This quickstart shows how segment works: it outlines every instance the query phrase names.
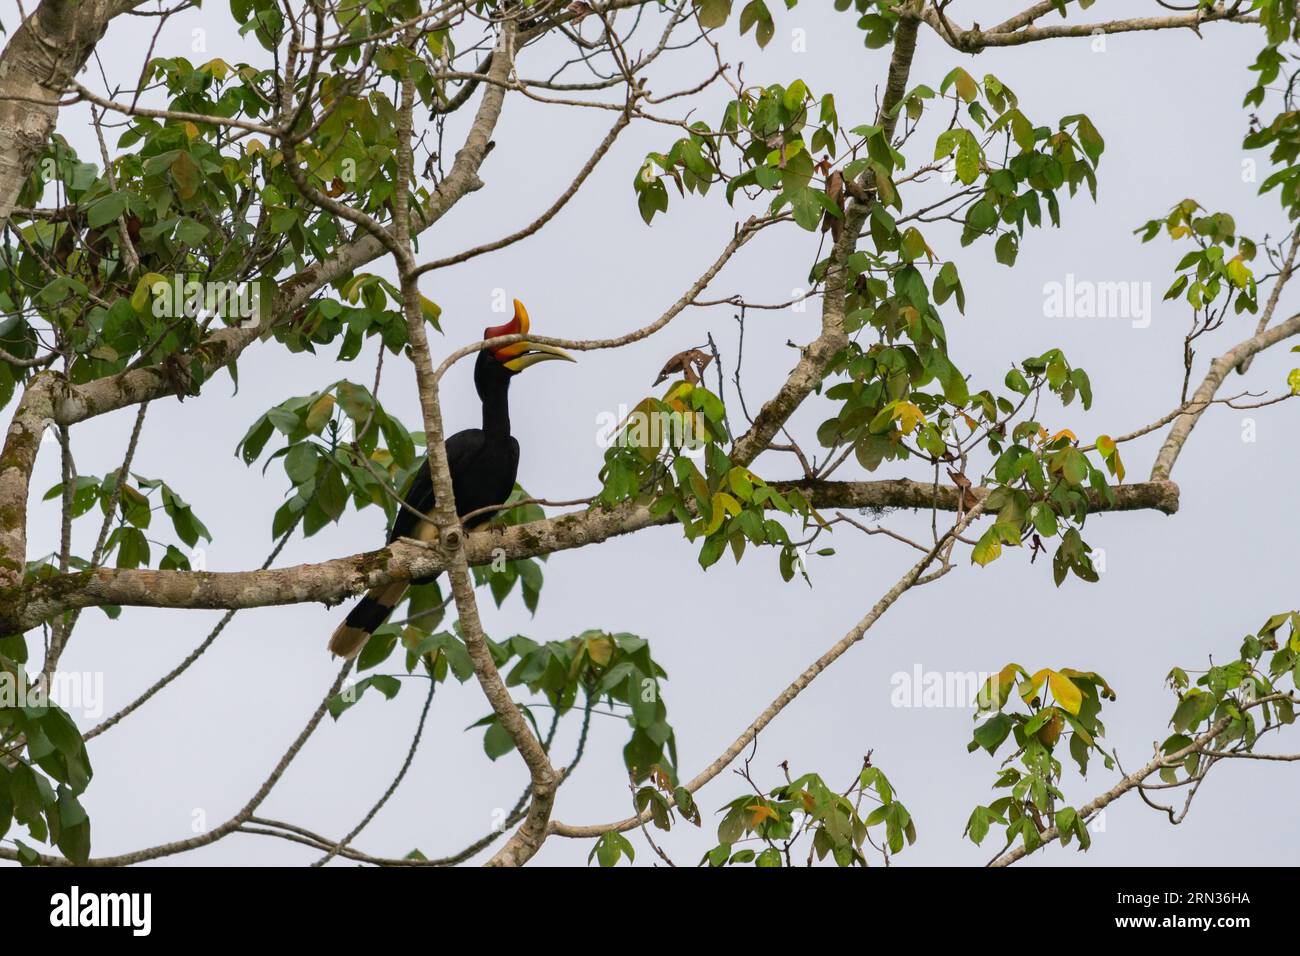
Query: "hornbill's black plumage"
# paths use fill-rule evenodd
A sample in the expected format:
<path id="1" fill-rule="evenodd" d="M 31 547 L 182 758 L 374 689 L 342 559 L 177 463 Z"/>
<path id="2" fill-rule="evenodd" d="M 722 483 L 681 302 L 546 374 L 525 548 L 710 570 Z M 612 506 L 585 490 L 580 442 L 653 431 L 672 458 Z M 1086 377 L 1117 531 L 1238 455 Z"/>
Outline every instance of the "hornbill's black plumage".
<path id="1" fill-rule="evenodd" d="M 510 430 L 508 394 L 511 377 L 536 363 L 553 359 L 573 360 L 566 352 L 546 345 L 522 342 L 493 349 L 480 349 L 473 378 L 482 406 L 482 428 L 461 430 L 446 440 L 445 445 L 458 515 L 463 516 L 506 501 L 515 487 L 520 447 Z M 407 581 L 373 588 L 357 603 L 331 637 L 328 648 L 334 654 L 348 658 L 357 655 L 373 632 L 384 622 L 408 589 Z M 436 501 L 426 457 L 416 473 L 403 499 L 410 508 L 400 508 L 388 537 L 389 544 L 400 538 L 432 540 L 438 531 L 418 515 L 431 515 Z M 529 331 L 529 320 L 524 306 L 516 299 L 514 316 L 508 324 L 484 329 L 484 339 Z M 496 511 L 485 511 L 463 522 L 468 530 L 491 519 Z"/>

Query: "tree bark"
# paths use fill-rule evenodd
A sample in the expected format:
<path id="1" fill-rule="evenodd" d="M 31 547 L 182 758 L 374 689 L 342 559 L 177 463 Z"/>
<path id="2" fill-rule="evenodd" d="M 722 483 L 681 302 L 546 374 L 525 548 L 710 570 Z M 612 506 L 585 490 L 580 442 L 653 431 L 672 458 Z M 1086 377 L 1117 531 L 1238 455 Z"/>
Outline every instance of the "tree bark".
<path id="1" fill-rule="evenodd" d="M 0 230 L 7 224 L 22 187 L 32 172 L 38 155 L 46 148 L 58 117 L 59 101 L 74 76 L 84 65 L 113 17 L 132 6 L 127 0 L 43 0 L 33 13 L 19 26 L 0 55 Z"/>
<path id="2" fill-rule="evenodd" d="M 221 572 L 98 569 L 42 579 L 25 588 L 0 589 L 0 634 L 23 631 L 65 610 L 107 605 L 205 609 L 238 609 L 308 602 L 336 603 L 348 596 L 392 582 L 427 578 L 449 569 L 451 562 L 443 549 L 400 540 L 382 550 L 279 569 Z M 479 530 L 464 536 L 460 549 L 468 566 L 486 565 L 500 559 L 513 560 L 581 548 L 649 527 L 674 523 L 671 515 L 654 517 L 645 505 L 629 503 L 610 508 L 597 508 L 509 527 Z M 782 492 L 798 488 L 815 508 L 926 509 L 956 512 L 960 491 L 955 486 L 927 484 L 902 478 L 872 482 L 795 482 L 774 484 Z M 1178 486 L 1169 480 L 1116 487 L 1112 506 L 1093 501 L 1094 511 L 1157 510 L 1170 515 L 1178 508 Z M 988 487 L 971 488 L 977 502 L 989 492 Z"/>

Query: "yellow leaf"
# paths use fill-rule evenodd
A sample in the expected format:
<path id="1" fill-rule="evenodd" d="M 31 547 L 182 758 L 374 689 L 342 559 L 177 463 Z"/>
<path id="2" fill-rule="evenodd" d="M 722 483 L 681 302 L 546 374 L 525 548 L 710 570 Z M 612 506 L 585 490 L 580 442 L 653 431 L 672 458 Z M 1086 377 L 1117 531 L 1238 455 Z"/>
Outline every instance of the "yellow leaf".
<path id="1" fill-rule="evenodd" d="M 694 391 L 694 387 L 689 381 L 681 380 L 673 386 L 663 400 L 667 403 L 672 403 L 686 398 Z"/>
<path id="2" fill-rule="evenodd" d="M 959 68 L 953 71 L 956 75 L 955 80 L 955 88 L 961 99 L 967 103 L 973 102 L 978 97 L 978 83 L 963 69 Z"/>
<path id="3" fill-rule="evenodd" d="M 332 418 L 335 402 L 333 395 L 326 393 L 320 396 L 312 405 L 305 419 L 305 425 L 311 433 L 319 435 L 328 421 Z"/>
<path id="4" fill-rule="evenodd" d="M 715 511 L 722 510 L 734 517 L 740 513 L 741 507 L 737 500 L 731 495 L 725 492 L 718 491 L 714 494 L 712 500 L 712 506 Z"/>
<path id="5" fill-rule="evenodd" d="M 231 68 L 225 61 L 220 58 L 214 58 L 201 66 L 199 70 L 210 74 L 219 80 L 224 80 L 229 73 Z"/>
<path id="6" fill-rule="evenodd" d="M 614 647 L 612 640 L 604 636 L 587 639 L 586 646 L 588 654 L 592 661 L 599 666 L 606 666 L 612 658 Z"/>
<path id="7" fill-rule="evenodd" d="M 745 808 L 751 813 L 750 827 L 755 828 L 759 825 L 766 819 L 779 819 L 779 814 L 769 806 L 755 804 Z"/>
<path id="8" fill-rule="evenodd" d="M 703 530 L 703 534 L 707 537 L 713 534 L 720 528 L 725 517 L 725 513 L 723 509 L 714 505 L 711 515 Z"/>
<path id="9" fill-rule="evenodd" d="M 1251 277 L 1251 272 L 1244 264 L 1243 257 L 1239 254 L 1226 264 L 1226 271 L 1229 278 L 1236 287 L 1241 288 L 1245 288 Z"/>
<path id="10" fill-rule="evenodd" d="M 1007 699 L 1017 677 L 1026 673 L 1019 665 L 1012 663 L 1005 666 L 996 674 L 991 676 L 980 691 L 977 699 L 977 703 L 980 710 L 984 711 L 1000 709 Z"/>
<path id="11" fill-rule="evenodd" d="M 986 566 L 1000 556 L 1002 552 L 1002 545 L 993 529 L 989 529 L 981 537 L 972 550 L 971 558 L 972 562 L 982 567 Z"/>
<path id="12" fill-rule="evenodd" d="M 353 279 L 346 283 L 341 292 L 342 296 L 348 301 L 352 303 L 356 303 L 360 295 L 362 287 L 366 281 L 372 278 L 370 275 L 362 273 L 353 277 Z"/>
<path id="13" fill-rule="evenodd" d="M 439 320 L 441 315 L 442 310 L 436 303 L 421 294 L 419 298 L 421 310 L 425 319 L 436 328 L 440 330 Z"/>
<path id="14" fill-rule="evenodd" d="M 136 489 L 122 482 L 120 490 L 120 494 L 122 498 L 135 505 L 148 505 L 148 498 L 142 493 Z"/>
<path id="15" fill-rule="evenodd" d="M 150 296 L 154 289 L 154 285 L 167 285 L 167 279 L 161 274 L 150 272 L 140 278 L 129 302 L 137 312 L 143 312 L 148 304 Z"/>
<path id="16" fill-rule="evenodd" d="M 1029 703 L 1037 694 L 1040 687 L 1052 672 L 1049 668 L 1045 668 L 1036 673 L 1021 685 L 1020 690 L 1022 699 Z"/>
<path id="17" fill-rule="evenodd" d="M 1082 692 L 1076 684 L 1063 674 L 1055 671 L 1049 671 L 1047 678 L 1050 689 L 1058 705 L 1072 715 L 1078 716 L 1082 701 Z"/>
<path id="18" fill-rule="evenodd" d="M 924 413 L 913 403 L 904 401 L 898 403 L 894 411 L 894 417 L 900 421 L 900 426 L 904 435 L 911 434 L 919 424 L 924 424 L 926 420 Z"/>

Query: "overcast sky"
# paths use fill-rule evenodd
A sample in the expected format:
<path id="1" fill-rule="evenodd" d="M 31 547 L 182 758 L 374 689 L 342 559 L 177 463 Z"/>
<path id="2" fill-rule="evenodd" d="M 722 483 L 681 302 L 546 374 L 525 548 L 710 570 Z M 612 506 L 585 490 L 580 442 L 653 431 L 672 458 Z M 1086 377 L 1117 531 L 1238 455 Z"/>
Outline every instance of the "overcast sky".
<path id="1" fill-rule="evenodd" d="M 1300 456 L 1291 405 L 1252 412 L 1215 408 L 1199 424 L 1173 475 L 1183 489 L 1180 514 L 1130 513 L 1091 518 L 1084 537 L 1106 553 L 1101 583 L 1053 585 L 1049 564 L 1012 549 L 986 570 L 967 565 L 906 597 L 760 735 L 751 770 L 764 788 L 780 783 L 780 761 L 846 785 L 871 750 L 915 818 L 919 837 L 898 864 L 982 864 L 997 850 L 996 833 L 979 849 L 960 836 L 972 807 L 992 801 L 996 760 L 965 751 L 973 723 L 969 707 L 893 707 L 894 674 L 1072 666 L 1102 673 L 1120 695 L 1103 710 L 1107 741 L 1132 770 L 1166 734 L 1174 697 L 1161 683 L 1171 666 L 1234 658 L 1242 636 L 1295 603 L 1293 486 Z M 1131 231 L 1185 197 L 1233 214 L 1245 235 L 1277 237 L 1285 224 L 1276 200 L 1242 179 L 1243 98 L 1261 35 L 1256 27 L 1209 25 L 1205 31 L 1111 36 L 1099 52 L 1087 38 L 958 56 L 923 27 L 910 81 L 935 87 L 954 64 L 998 75 L 1037 124 L 1085 111 L 1106 138 L 1097 203 L 1083 195 L 1063 203 L 1063 228 L 1029 231 L 1013 271 L 995 263 L 989 242 L 961 250 L 951 229 L 927 228 L 930 244 L 959 263 L 968 301 L 965 317 L 944 308 L 953 356 L 975 382 L 998 385 L 1010 363 L 1057 345 L 1093 378 L 1093 411 L 1046 402 L 1042 420 L 1086 437 L 1127 432 L 1169 412 L 1179 401 L 1187 307 L 1159 301 L 1181 252 L 1164 239 L 1142 246 Z M 702 574 L 678 527 L 645 531 L 550 559 L 536 616 L 513 595 L 501 609 L 481 603 L 487 633 L 556 641 L 593 627 L 642 635 L 670 675 L 664 690 L 685 780 L 713 760 L 786 684 L 849 629 L 914 560 L 898 542 L 837 529 L 837 556 L 810 564 L 812 584 L 780 581 L 775 554 L 750 552 L 738 568 L 727 558 Z M 87 794 L 96 857 L 190 836 L 197 814 L 215 826 L 243 805 L 299 730 L 338 670 L 324 646 L 343 611 L 310 605 L 240 612 L 202 661 L 124 724 L 90 744 L 96 776 Z M 646 151 L 671 146 L 671 128 L 636 125 L 621 138 L 582 192 L 540 236 L 425 279 L 421 290 L 443 307 L 442 354 L 480 335 L 496 288 L 527 302 L 536 332 L 569 337 L 613 336 L 656 318 L 719 253 L 737 216 L 718 193 L 680 200 L 647 228 L 637 213 L 631 181 Z M 221 373 L 195 398 L 154 402 L 133 470 L 171 483 L 213 531 L 208 570 L 257 568 L 271 548 L 270 521 L 288 485 L 281 468 L 245 467 L 233 454 L 242 433 L 269 406 L 346 377 L 369 383 L 376 342 L 350 366 L 260 343 L 240 358 L 240 392 Z M 737 348 L 732 309 L 689 310 L 656 336 L 624 350 L 584 354 L 576 366 L 541 365 L 514 383 L 512 421 L 523 451 L 519 479 L 532 494 L 563 500 L 593 493 L 602 459 L 597 416 L 644 398 L 665 358 L 714 334 L 730 375 Z M 1240 761 L 1216 770 L 1177 830 L 1131 795 L 1110 808 L 1089 854 L 1053 847 L 1031 859 L 1036 864 L 1294 863 L 1300 840 L 1295 814 L 1274 812 L 1298 791 L 1294 767 Z M 408 780 L 355 845 L 377 855 L 452 853 L 485 833 L 527 782 L 517 754 L 489 763 L 471 723 L 489 711 L 476 684 L 441 686 Z M 422 259 L 454 252 L 519 228 L 552 202 L 608 128 L 609 113 L 539 107 L 510 95 L 482 174 L 486 184 L 421 240 Z M 423 700 L 423 683 L 411 679 L 393 702 L 369 696 L 336 723 L 327 718 L 259 813 L 336 837 L 350 829 L 386 787 L 402 761 Z M 834 91 L 845 126 L 871 121 L 888 51 L 866 51 L 851 18 L 810 4 L 776 11 L 777 36 L 762 54 L 730 24 L 720 31 L 726 57 L 754 84 L 803 78 L 815 93 Z M 201 641 L 220 614 L 134 609 L 115 622 L 87 611 L 61 666 L 103 675 L 106 714 L 133 699 Z M 586 757 L 559 795 L 555 818 L 578 825 L 622 819 L 631 807 L 620 753 L 628 732 L 621 719 L 596 716 Z M 794 228 L 764 232 L 716 280 L 709 293 L 781 302 L 803 283 L 818 240 Z M 751 313 L 746 326 L 745 392 L 751 411 L 778 386 L 819 323 L 812 309 Z M 1154 318 L 1146 329 L 1127 319 L 1047 318 L 1043 286 L 1075 279 L 1152 283 Z M 236 61 L 254 54 L 235 34 L 224 3 L 173 21 L 158 53 Z M 352 554 L 383 543 L 383 517 L 373 508 L 285 548 L 280 565 Z M 692 864 L 716 842 L 717 808 L 745 790 L 744 782 L 727 771 L 698 794 L 705 827 L 680 826 L 660 842 L 679 864 Z M 319 854 L 280 840 L 237 835 L 167 863 L 304 863 Z M 78 470 L 98 475 L 118 466 L 135 408 L 75 428 Z M 98 47 L 108 77 L 132 86 L 153 21 L 122 19 Z M 54 549 L 58 514 L 39 499 L 58 478 L 58 455 L 46 444 L 34 477 L 31 557 Z M 461 363 L 442 389 L 448 431 L 479 424 L 468 363 Z M 419 415 L 409 363 L 388 361 L 380 397 L 415 429 Z M 1278 391 L 1296 357 L 1276 348 L 1225 388 Z M 710 68 L 701 50 L 654 74 L 657 92 L 694 85 Z M 963 2 L 949 8 L 958 21 L 994 24 L 1024 4 Z M 1067 799 L 1079 805 L 1115 782 L 1098 762 L 1086 780 L 1067 770 Z M 538 863 L 583 864 L 592 842 L 551 838 Z M 59 128 L 87 158 L 96 154 L 83 111 L 64 113 Z M 807 448 L 831 404 L 814 396 L 793 422 Z M 1159 435 L 1125 447 L 1130 480 L 1145 478 Z M 1200 360 L 1245 337 L 1255 318 L 1231 319 Z M 555 51 L 537 47 L 520 55 L 521 75 L 549 73 Z M 755 469 L 766 478 L 796 477 L 790 456 L 765 455 Z M 1086 14 L 1095 20 L 1159 7 L 1102 0 Z M 568 763 L 579 723 L 575 713 L 557 739 L 555 762 Z M 911 165 L 929 160 L 930 126 L 904 150 Z M 929 515 L 895 514 L 888 526 L 923 533 Z M 206 28 L 206 52 L 189 52 L 193 28 Z M 721 92 L 706 98 L 705 120 L 717 121 Z M 806 29 L 806 53 L 791 51 L 793 29 Z M 890 464 L 873 477 L 925 473 Z M 655 855 L 636 834 L 639 865 Z M 1242 441 L 1247 415 L 1255 420 L 1255 441 Z M 836 477 L 864 477 L 851 462 Z"/>

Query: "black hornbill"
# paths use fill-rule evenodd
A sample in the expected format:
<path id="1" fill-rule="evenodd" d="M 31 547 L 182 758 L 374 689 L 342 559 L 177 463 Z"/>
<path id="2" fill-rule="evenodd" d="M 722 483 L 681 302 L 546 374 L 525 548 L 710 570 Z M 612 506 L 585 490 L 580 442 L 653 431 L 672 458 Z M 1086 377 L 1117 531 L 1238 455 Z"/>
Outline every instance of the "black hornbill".
<path id="1" fill-rule="evenodd" d="M 496 348 L 479 350 L 473 381 L 482 404 L 482 429 L 465 429 L 448 438 L 445 444 L 458 514 L 462 516 L 506 502 L 515 487 L 520 447 L 510 431 L 508 393 L 511 377 L 539 362 L 558 359 L 575 361 L 568 353 L 550 346 L 525 341 Z M 384 622 L 408 589 L 408 582 L 398 582 L 372 589 L 357 603 L 331 637 L 328 650 L 347 659 L 358 654 L 372 633 Z M 438 529 L 418 516 L 432 513 L 436 499 L 426 458 L 415 474 L 404 498 L 409 508 L 400 508 L 388 537 L 389 544 L 401 537 L 427 541 L 435 539 Z M 503 325 L 484 329 L 484 339 L 529 332 L 529 317 L 522 303 L 515 299 L 513 320 Z M 483 511 L 463 523 L 470 529 L 491 519 L 496 511 Z"/>

